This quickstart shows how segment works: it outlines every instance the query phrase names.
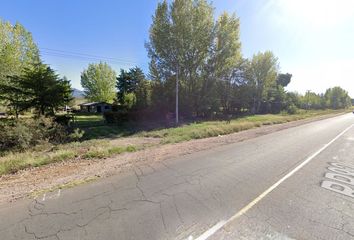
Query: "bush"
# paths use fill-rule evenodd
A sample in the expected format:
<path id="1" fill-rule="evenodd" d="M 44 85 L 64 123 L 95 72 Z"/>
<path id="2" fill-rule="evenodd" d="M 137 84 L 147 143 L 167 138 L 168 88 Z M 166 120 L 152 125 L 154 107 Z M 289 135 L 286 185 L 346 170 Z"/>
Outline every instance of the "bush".
<path id="1" fill-rule="evenodd" d="M 106 122 L 107 123 L 111 124 L 115 123 L 119 124 L 120 123 L 127 122 L 129 119 L 128 112 L 126 111 L 118 111 L 116 112 L 110 111 L 108 112 L 104 112 L 104 118 Z"/>
<path id="2" fill-rule="evenodd" d="M 70 140 L 75 141 L 79 141 L 84 136 L 85 132 L 85 131 L 78 128 L 76 128 L 69 136 Z"/>
<path id="3" fill-rule="evenodd" d="M 55 117 L 54 119 L 56 123 L 66 126 L 69 126 L 70 124 L 70 122 L 73 118 L 73 116 L 68 114 L 64 115 L 60 115 L 56 116 Z"/>
<path id="4" fill-rule="evenodd" d="M 31 144 L 33 136 L 31 129 L 26 126 L 23 123 L 17 122 L 15 124 L 3 123 L 0 127 L 0 151 L 3 151 L 13 149 L 13 148 L 24 149 L 28 148 Z"/>
<path id="5" fill-rule="evenodd" d="M 298 109 L 295 105 L 291 104 L 293 105 L 289 105 L 287 109 L 287 113 L 292 115 L 298 113 Z"/>
<path id="6" fill-rule="evenodd" d="M 68 141 L 68 136 L 66 128 L 59 124 L 48 118 L 39 118 L 35 119 L 21 119 L 5 122 L 0 123 L 0 152 L 15 150 L 24 150 L 36 145 L 42 142 L 61 143 Z"/>

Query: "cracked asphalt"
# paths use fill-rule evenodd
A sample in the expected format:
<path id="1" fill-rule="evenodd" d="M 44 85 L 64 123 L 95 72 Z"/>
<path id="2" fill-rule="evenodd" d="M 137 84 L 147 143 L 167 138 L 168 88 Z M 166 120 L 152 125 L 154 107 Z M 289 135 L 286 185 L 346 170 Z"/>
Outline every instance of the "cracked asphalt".
<path id="1" fill-rule="evenodd" d="M 299 126 L 252 139 L 219 147 L 148 165 L 136 166 L 133 170 L 92 183 L 69 189 L 48 193 L 33 200 L 26 199 L 10 204 L 0 206 L 0 239 L 8 240 L 17 239 L 54 239 L 58 240 L 71 239 L 191 239 L 196 238 L 220 221 L 228 219 L 307 158 L 334 138 L 341 132 L 354 123 L 353 113 L 344 115 Z M 354 165 L 354 126 L 303 168 L 280 185 L 245 214 L 216 232 L 210 239 L 354 239 L 354 198 L 321 187 L 321 182 L 325 180 L 324 174 L 329 172 L 328 167 L 331 162 Z"/>

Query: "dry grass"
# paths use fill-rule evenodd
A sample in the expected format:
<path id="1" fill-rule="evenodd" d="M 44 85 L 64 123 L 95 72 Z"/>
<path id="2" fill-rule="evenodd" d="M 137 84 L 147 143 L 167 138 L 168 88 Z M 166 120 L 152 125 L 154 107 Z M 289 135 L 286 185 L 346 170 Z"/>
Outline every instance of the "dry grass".
<path id="1" fill-rule="evenodd" d="M 54 146 L 50 145 L 46 145 L 38 146 L 30 151 L 19 153 L 10 153 L 0 158 L 0 175 L 15 173 L 20 170 L 33 167 L 37 167 L 52 163 L 80 159 L 101 159 L 111 157 L 126 152 L 132 152 L 158 144 L 174 143 L 197 139 L 205 138 L 229 134 L 266 125 L 278 124 L 308 118 L 329 114 L 334 114 L 343 112 L 343 110 L 333 111 L 335 110 L 323 110 L 319 111 L 303 111 L 294 115 L 281 114 L 275 115 L 270 114 L 266 115 L 259 115 L 243 117 L 232 120 L 228 123 L 224 121 L 210 121 L 188 124 L 177 127 L 138 133 L 132 135 L 137 138 L 150 137 L 160 139 L 157 141 L 152 141 L 151 145 L 136 143 L 127 146 L 111 139 L 88 140 L 81 142 L 76 142 Z"/>
<path id="2" fill-rule="evenodd" d="M 148 137 L 161 138 L 163 143 L 174 143 L 191 140 L 229 134 L 246 130 L 265 125 L 270 125 L 283 123 L 329 114 L 341 113 L 344 110 L 320 110 L 314 111 L 301 111 L 297 114 L 292 115 L 284 114 L 271 114 L 242 117 L 232 120 L 229 123 L 225 121 L 209 121 L 198 123 L 187 124 L 178 127 L 165 129 L 140 133 L 141 136 Z"/>
<path id="3" fill-rule="evenodd" d="M 60 145 L 53 148 L 49 150 L 35 151 L 34 150 L 20 153 L 11 153 L 5 156 L 0 158 L 0 175 L 15 173 L 26 168 L 37 167 L 48 164 L 52 163 L 72 160 L 79 159 L 97 159 L 109 157 L 126 152 L 135 152 L 138 148 L 132 145 L 128 146 L 116 146 L 109 143 L 111 142 L 104 140 L 93 140 L 80 143 L 75 143 Z"/>

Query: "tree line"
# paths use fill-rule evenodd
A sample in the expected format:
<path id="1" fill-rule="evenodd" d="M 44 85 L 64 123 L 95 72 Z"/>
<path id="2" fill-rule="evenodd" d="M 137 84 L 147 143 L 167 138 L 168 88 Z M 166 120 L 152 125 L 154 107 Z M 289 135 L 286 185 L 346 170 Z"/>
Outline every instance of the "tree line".
<path id="1" fill-rule="evenodd" d="M 235 14 L 223 13 L 215 20 L 213 7 L 207 0 L 174 0 L 169 4 L 166 0 L 159 3 L 153 17 L 148 41 L 146 47 L 150 59 L 148 76 L 145 76 L 140 68 L 133 68 L 128 71 L 121 70 L 118 76 L 106 63 L 92 64 L 81 74 L 81 82 L 88 99 L 112 102 L 126 109 L 137 110 L 148 110 L 163 113 L 171 113 L 175 112 L 176 90 L 176 80 L 179 85 L 179 110 L 181 115 L 186 118 L 192 118 L 196 117 L 209 118 L 218 115 L 229 115 L 271 113 L 278 113 L 282 111 L 294 113 L 299 109 L 319 109 L 330 108 L 337 109 L 352 106 L 347 92 L 339 87 L 328 89 L 325 94 L 317 94 L 309 91 L 304 95 L 294 92 L 289 92 L 284 89 L 290 82 L 293 74 L 280 72 L 279 59 L 270 51 L 258 52 L 249 59 L 242 57 L 240 35 L 240 20 Z M 105 87 L 110 86 L 109 95 L 104 88 L 100 91 L 94 88 L 101 85 Z M 97 98 L 97 93 L 105 95 Z M 94 76 L 102 76 L 101 80 Z"/>
<path id="2" fill-rule="evenodd" d="M 308 91 L 305 95 L 284 90 L 292 80 L 292 74 L 281 72 L 278 58 L 270 51 L 258 52 L 250 58 L 242 56 L 240 34 L 240 20 L 236 15 L 225 12 L 215 18 L 213 5 L 205 0 L 175 0 L 170 3 L 165 0 L 159 3 L 153 16 L 146 47 L 149 58 L 149 72 L 146 76 L 139 66 L 116 73 L 108 64 L 103 62 L 90 64 L 81 74 L 81 84 L 88 100 L 113 103 L 116 109 L 133 112 L 148 112 L 161 117 L 175 112 L 177 82 L 179 87 L 179 111 L 183 118 L 212 118 L 216 116 L 288 112 L 293 114 L 299 109 L 321 109 L 328 108 L 339 109 L 351 106 L 351 100 L 347 92 L 339 87 L 330 88 L 323 95 Z M 17 116 L 22 112 L 32 109 L 39 115 L 54 115 L 57 109 L 69 103 L 72 98 L 70 81 L 66 77 L 61 77 L 49 66 L 42 62 L 38 48 L 29 32 L 19 23 L 13 25 L 0 19 L 0 104 L 7 107 L 8 111 Z"/>

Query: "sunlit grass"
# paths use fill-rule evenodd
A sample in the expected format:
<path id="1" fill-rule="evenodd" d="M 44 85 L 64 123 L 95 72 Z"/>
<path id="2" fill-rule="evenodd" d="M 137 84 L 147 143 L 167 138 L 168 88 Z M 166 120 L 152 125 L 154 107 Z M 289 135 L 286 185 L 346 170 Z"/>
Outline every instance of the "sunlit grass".
<path id="1" fill-rule="evenodd" d="M 177 143 L 179 142 L 216 136 L 229 134 L 262 126 L 267 125 L 279 124 L 303 119 L 318 116 L 343 112 L 343 110 L 338 111 L 334 110 L 314 110 L 310 111 L 301 111 L 297 114 L 292 115 L 284 114 L 276 114 L 257 115 L 242 117 L 232 120 L 229 123 L 225 121 L 209 121 L 198 123 L 194 123 L 183 125 L 178 127 L 140 133 L 141 136 L 148 137 L 161 138 L 163 143 Z"/>
<path id="2" fill-rule="evenodd" d="M 73 126 L 78 127 L 85 127 L 100 126 L 104 124 L 104 119 L 102 114 L 89 114 L 79 113 L 81 114 L 76 114 L 74 115 L 74 119 Z"/>
<path id="3" fill-rule="evenodd" d="M 80 143 L 78 142 L 69 144 L 65 144 L 57 146 L 49 152 L 41 151 L 30 151 L 19 153 L 11 153 L 5 156 L 0 158 L 0 175 L 15 173 L 21 170 L 32 167 L 37 167 L 51 163 L 60 162 L 78 159 L 98 159 L 110 157 L 126 152 L 133 152 L 138 150 L 138 148 L 134 146 L 116 146 L 109 143 L 111 142 L 104 140 L 94 140 Z"/>
<path id="4" fill-rule="evenodd" d="M 135 152 L 143 148 L 148 148 L 149 146 L 136 145 L 120 146 L 115 144 L 109 138 L 118 138 L 129 132 L 129 130 L 115 126 L 104 125 L 95 127 L 86 128 L 90 133 L 92 137 L 106 137 L 106 139 L 87 140 L 82 142 L 75 142 L 53 146 L 49 144 L 37 146 L 31 150 L 19 153 L 9 153 L 4 156 L 0 157 L 0 175 L 15 173 L 23 169 L 42 166 L 53 163 L 79 159 L 83 160 L 88 159 L 103 159 L 127 152 Z M 177 127 L 161 129 L 162 130 L 143 131 L 133 134 L 134 137 L 151 137 L 160 139 L 159 144 L 175 143 L 197 139 L 212 137 L 229 134 L 267 125 L 279 124 L 328 114 L 342 113 L 344 110 L 328 110 L 306 111 L 302 110 L 297 114 L 292 115 L 284 114 L 272 114 L 248 116 L 234 119 L 229 122 L 223 121 L 207 121 L 187 124 Z M 85 119 L 95 119 L 99 122 L 101 118 L 97 116 L 91 117 Z"/>

